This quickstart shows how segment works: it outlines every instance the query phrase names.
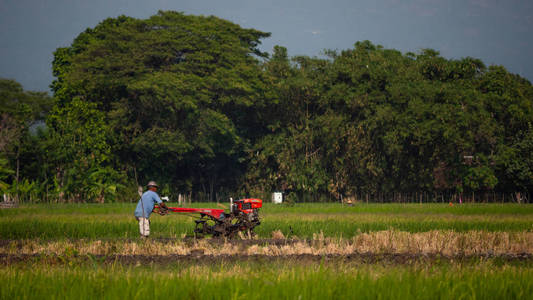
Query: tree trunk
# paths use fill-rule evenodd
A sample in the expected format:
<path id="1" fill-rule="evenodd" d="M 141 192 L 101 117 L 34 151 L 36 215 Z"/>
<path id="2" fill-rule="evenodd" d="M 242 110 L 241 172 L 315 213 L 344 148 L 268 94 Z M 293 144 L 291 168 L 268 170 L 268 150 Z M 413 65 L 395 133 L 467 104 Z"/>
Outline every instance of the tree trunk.
<path id="1" fill-rule="evenodd" d="M 16 178 L 15 176 L 16 190 L 15 201 L 18 202 L 19 202 L 19 178 L 20 160 L 19 158 L 20 154 L 20 147 L 17 147 L 16 162 Z"/>
<path id="2" fill-rule="evenodd" d="M 135 177 L 136 185 L 139 186 L 137 173 L 136 168 L 136 167 L 137 166 L 133 165 L 134 177 Z"/>
<path id="3" fill-rule="evenodd" d="M 216 180 L 216 176 L 214 175 L 212 176 L 210 176 L 209 183 L 209 193 L 208 202 L 212 202 L 213 201 L 214 189 L 215 184 Z"/>
<path id="4" fill-rule="evenodd" d="M 63 191 L 63 179 L 61 167 L 58 167 L 57 170 L 56 176 L 57 180 L 59 187 L 58 185 L 59 190 L 58 199 L 57 201 L 61 203 L 63 203 L 64 192 Z"/>

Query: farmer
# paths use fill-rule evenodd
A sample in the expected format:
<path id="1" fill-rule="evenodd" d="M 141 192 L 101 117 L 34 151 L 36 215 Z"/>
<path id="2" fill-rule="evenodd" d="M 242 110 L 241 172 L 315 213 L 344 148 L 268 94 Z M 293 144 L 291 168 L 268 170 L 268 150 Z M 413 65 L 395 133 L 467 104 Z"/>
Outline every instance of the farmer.
<path id="1" fill-rule="evenodd" d="M 148 190 L 142 195 L 135 210 L 134 214 L 139 224 L 140 233 L 141 237 L 148 237 L 150 233 L 150 223 L 149 218 L 151 214 L 155 204 L 157 204 L 163 209 L 168 209 L 157 194 L 158 184 L 154 181 L 150 181 L 147 186 Z"/>

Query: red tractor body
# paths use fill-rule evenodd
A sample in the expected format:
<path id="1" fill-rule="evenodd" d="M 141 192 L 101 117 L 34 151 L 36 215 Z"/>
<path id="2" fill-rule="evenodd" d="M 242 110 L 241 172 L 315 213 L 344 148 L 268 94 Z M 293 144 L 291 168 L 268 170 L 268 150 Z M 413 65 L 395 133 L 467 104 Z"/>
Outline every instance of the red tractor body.
<path id="1" fill-rule="evenodd" d="M 170 212 L 183 213 L 199 213 L 202 215 L 207 215 L 211 217 L 216 219 L 220 219 L 221 215 L 224 213 L 224 209 L 216 209 L 196 208 L 192 208 L 172 207 L 168 207 L 168 208 Z"/>

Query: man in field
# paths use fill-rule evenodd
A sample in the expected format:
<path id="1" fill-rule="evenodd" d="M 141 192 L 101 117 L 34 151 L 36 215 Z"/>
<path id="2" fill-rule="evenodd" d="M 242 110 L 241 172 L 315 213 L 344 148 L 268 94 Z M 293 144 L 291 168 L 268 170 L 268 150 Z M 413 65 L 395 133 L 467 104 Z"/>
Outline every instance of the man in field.
<path id="1" fill-rule="evenodd" d="M 150 223 L 149 218 L 156 203 L 164 210 L 168 209 L 157 194 L 158 185 L 155 181 L 151 181 L 147 185 L 148 189 L 141 197 L 135 210 L 134 214 L 139 223 L 140 235 L 145 238 L 149 236 L 150 232 Z"/>

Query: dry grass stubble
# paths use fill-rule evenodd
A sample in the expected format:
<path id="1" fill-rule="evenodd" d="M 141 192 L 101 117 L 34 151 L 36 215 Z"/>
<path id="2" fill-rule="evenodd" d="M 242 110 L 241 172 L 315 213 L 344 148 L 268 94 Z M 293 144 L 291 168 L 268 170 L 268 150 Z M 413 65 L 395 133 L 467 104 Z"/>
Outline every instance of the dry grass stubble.
<path id="1" fill-rule="evenodd" d="M 147 240 L 143 241 L 127 240 L 88 240 L 84 239 L 56 241 L 22 240 L 5 241 L 0 244 L 0 254 L 10 255 L 25 254 L 75 255 L 192 255 L 200 254 L 216 256 L 223 255 L 257 255 L 274 256 L 307 254 L 312 255 L 348 255 L 360 253 L 383 254 L 440 254 L 449 256 L 470 255 L 533 254 L 533 232 L 489 232 L 481 231 L 459 232 L 438 230 L 418 233 L 412 233 L 400 231 L 389 230 L 369 233 L 361 233 L 350 239 L 324 237 L 322 233 L 314 234 L 312 240 L 295 239 L 287 240 L 279 230 L 272 233 L 273 240 L 252 240 L 222 241 L 216 244 L 207 239 L 192 242 L 179 239 L 173 240 Z"/>

